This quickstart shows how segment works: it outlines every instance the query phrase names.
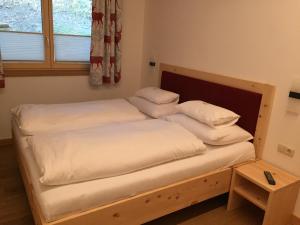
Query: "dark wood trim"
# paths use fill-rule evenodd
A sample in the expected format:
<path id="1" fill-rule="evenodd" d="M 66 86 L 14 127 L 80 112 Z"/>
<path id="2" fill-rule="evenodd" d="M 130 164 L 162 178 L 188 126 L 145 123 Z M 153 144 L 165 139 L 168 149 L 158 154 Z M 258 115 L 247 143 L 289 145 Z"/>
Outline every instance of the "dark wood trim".
<path id="1" fill-rule="evenodd" d="M 291 225 L 300 225 L 300 218 L 295 215 L 292 216 L 292 221 Z"/>
<path id="2" fill-rule="evenodd" d="M 6 69 L 5 72 L 5 76 L 8 77 L 29 77 L 48 76 L 85 76 L 89 75 L 89 69 L 39 69 L 31 70 L 11 69 Z"/>
<path id="3" fill-rule="evenodd" d="M 7 138 L 9 139 L 0 139 L 0 146 L 3 146 L 12 145 L 13 141 L 12 138 Z"/>

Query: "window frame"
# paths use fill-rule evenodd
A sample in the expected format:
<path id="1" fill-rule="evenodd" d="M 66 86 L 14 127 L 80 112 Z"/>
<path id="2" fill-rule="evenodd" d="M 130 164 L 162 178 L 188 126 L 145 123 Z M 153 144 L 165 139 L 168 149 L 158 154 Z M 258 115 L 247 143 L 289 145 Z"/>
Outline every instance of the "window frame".
<path id="1" fill-rule="evenodd" d="M 55 60 L 54 40 L 52 0 L 41 0 L 41 12 L 43 32 L 42 34 L 44 37 L 44 47 L 45 61 L 8 61 L 2 59 L 3 64 L 6 76 L 48 76 L 52 75 L 57 76 L 88 75 L 90 63 L 89 62 L 69 61 L 68 62 L 62 61 L 57 62 Z M 75 36 L 81 36 L 80 34 Z"/>

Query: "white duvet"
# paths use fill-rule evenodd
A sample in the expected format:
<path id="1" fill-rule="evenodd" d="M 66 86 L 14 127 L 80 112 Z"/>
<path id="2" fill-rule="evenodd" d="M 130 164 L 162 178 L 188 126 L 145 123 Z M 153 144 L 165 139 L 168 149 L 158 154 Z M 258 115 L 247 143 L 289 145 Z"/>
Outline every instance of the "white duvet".
<path id="1" fill-rule="evenodd" d="M 40 172 L 40 183 L 47 185 L 60 185 L 101 178 L 116 176 L 143 169 L 171 161 L 193 156 L 203 153 L 206 148 L 202 141 L 179 125 L 170 122 L 159 120 L 145 120 L 143 121 L 119 124 L 113 124 L 100 127 L 57 133 L 40 134 L 28 138 L 29 144 L 32 150 Z"/>
<path id="2" fill-rule="evenodd" d="M 24 135 L 32 135 L 40 132 L 59 131 L 86 128 L 116 122 L 134 121 L 147 119 L 145 115 L 138 111 L 138 109 L 124 99 L 114 99 L 110 100 L 103 100 L 86 102 L 62 104 L 27 104 L 21 105 L 12 109 L 12 112 L 17 123 Z"/>

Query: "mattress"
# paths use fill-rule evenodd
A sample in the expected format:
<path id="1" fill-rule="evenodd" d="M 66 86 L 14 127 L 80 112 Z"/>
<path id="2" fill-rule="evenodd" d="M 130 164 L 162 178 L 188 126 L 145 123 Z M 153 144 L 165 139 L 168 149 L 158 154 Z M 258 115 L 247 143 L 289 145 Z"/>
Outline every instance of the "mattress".
<path id="1" fill-rule="evenodd" d="M 13 125 L 14 132 L 20 152 L 24 158 L 28 168 L 32 181 L 33 189 L 43 215 L 46 221 L 50 222 L 61 218 L 67 214 L 82 211 L 110 203 L 154 189 L 174 183 L 182 180 L 201 175 L 214 170 L 222 169 L 244 162 L 255 159 L 255 152 L 253 144 L 249 142 L 245 142 L 219 147 L 208 146 L 208 150 L 205 154 L 171 162 L 125 175 L 95 180 L 73 184 L 60 186 L 45 186 L 39 183 L 39 179 L 38 170 L 32 154 L 26 141 L 26 136 L 22 136 L 17 126 Z"/>

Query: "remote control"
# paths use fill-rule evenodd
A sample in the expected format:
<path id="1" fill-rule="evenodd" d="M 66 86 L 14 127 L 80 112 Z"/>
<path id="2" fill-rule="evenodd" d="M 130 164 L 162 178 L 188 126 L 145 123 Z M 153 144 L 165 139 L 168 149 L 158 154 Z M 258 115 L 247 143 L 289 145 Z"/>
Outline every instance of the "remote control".
<path id="1" fill-rule="evenodd" d="M 264 171 L 265 176 L 267 180 L 270 185 L 276 185 L 276 183 L 270 171 Z"/>

